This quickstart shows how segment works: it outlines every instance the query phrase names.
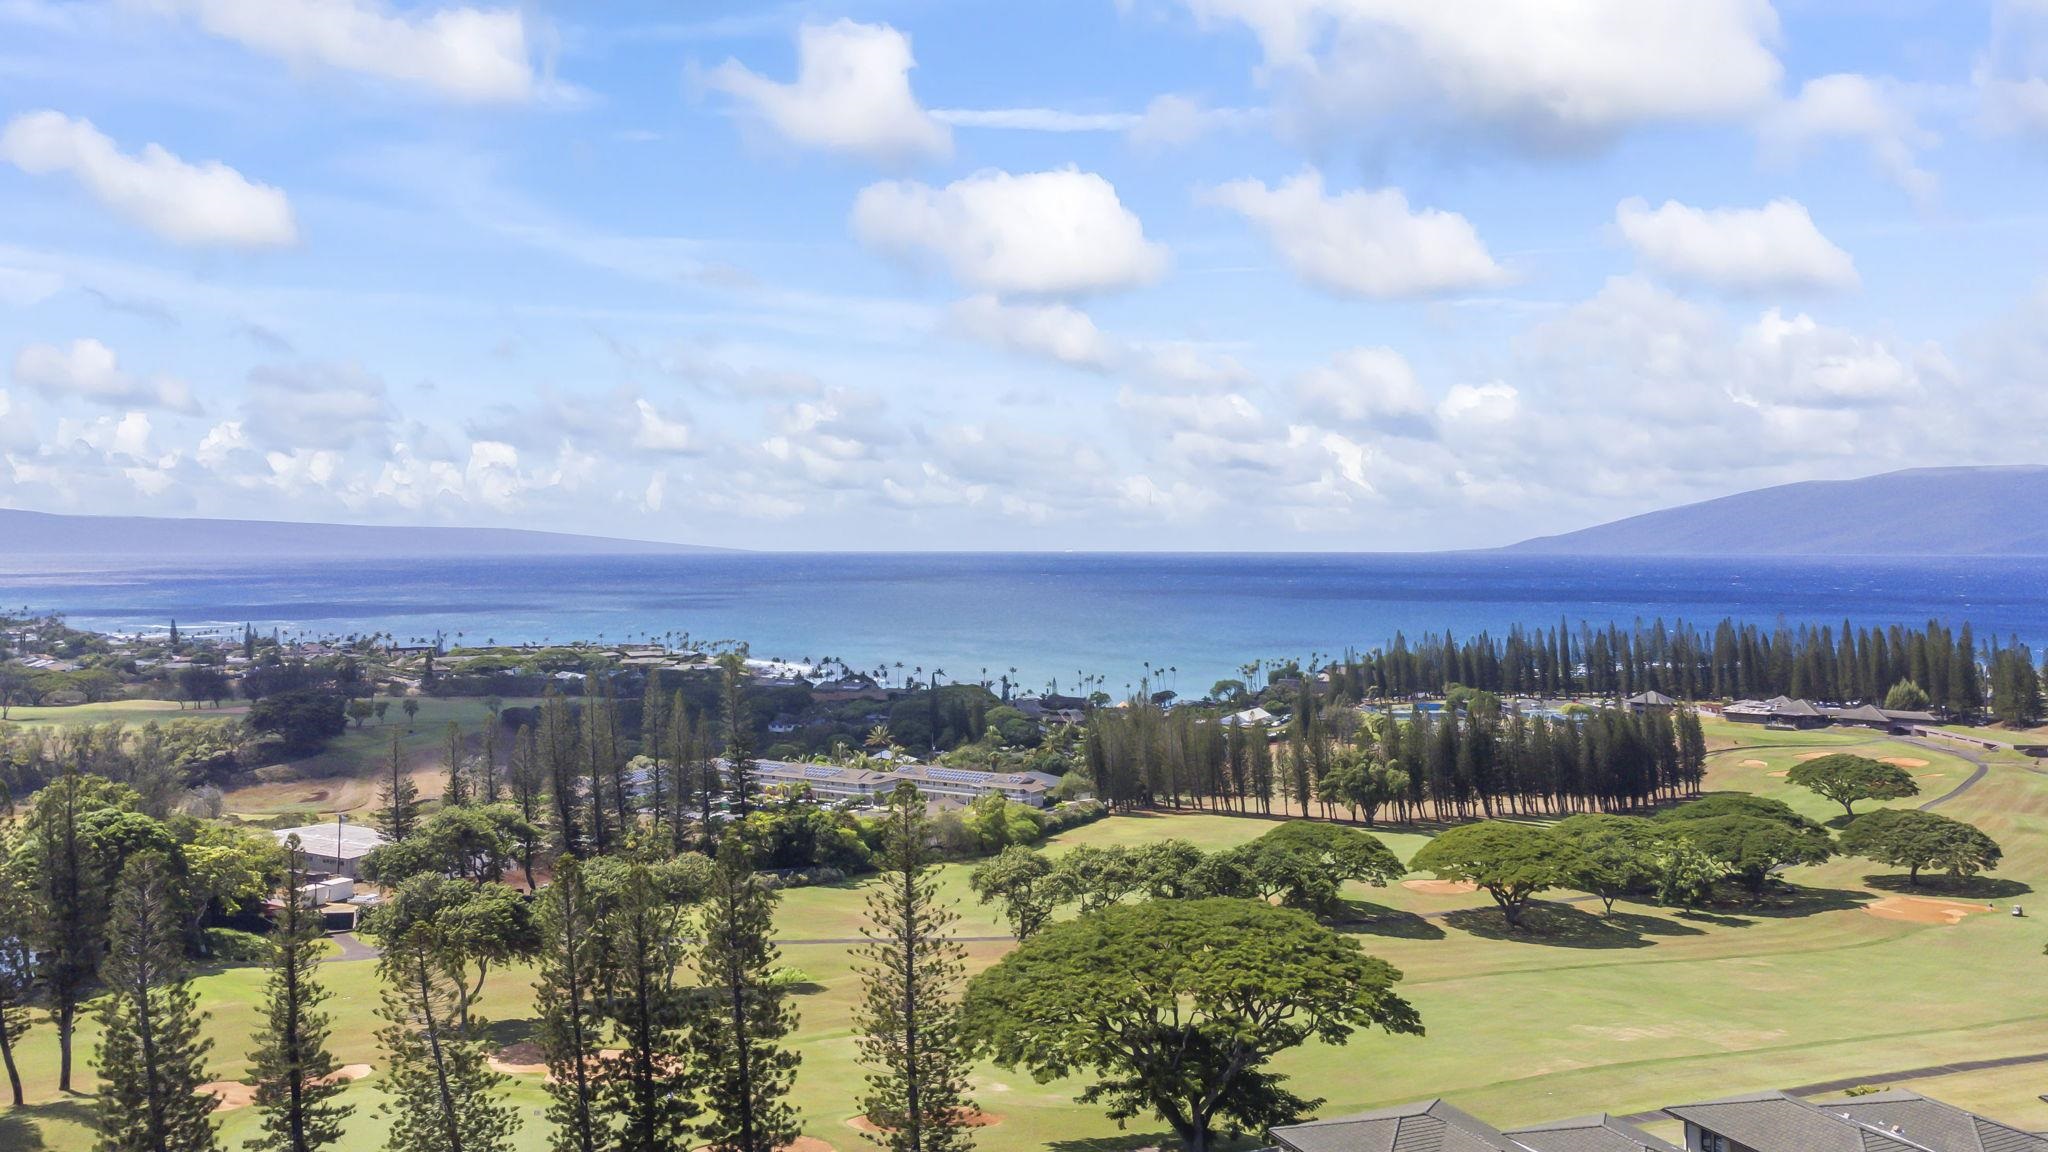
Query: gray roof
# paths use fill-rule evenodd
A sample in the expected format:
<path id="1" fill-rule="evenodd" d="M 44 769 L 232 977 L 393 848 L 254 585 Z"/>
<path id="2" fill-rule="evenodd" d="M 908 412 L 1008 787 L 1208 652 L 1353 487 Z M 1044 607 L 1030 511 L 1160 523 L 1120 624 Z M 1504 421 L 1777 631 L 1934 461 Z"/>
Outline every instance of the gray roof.
<path id="1" fill-rule="evenodd" d="M 1509 1130 L 1505 1134 L 1516 1143 L 1534 1152 L 1682 1152 L 1676 1146 L 1649 1135 L 1624 1122 L 1603 1114 Z"/>
<path id="2" fill-rule="evenodd" d="M 1887 1132 L 1894 1131 L 1917 1142 L 1945 1152 L 2043 1152 L 2048 1149 L 2048 1138 L 2016 1129 L 1910 1091 L 1894 1090 L 1816 1104 L 1820 1109 Z"/>
<path id="3" fill-rule="evenodd" d="M 1517 1145 L 1496 1129 L 1439 1099 L 1435 1099 L 1356 1115 L 1275 1128 L 1269 1134 L 1281 1147 L 1298 1152 L 1521 1152 Z"/>
<path id="4" fill-rule="evenodd" d="M 351 823 L 338 824 L 330 822 L 273 831 L 278 843 L 282 844 L 292 835 L 299 836 L 303 849 L 309 854 L 344 860 L 359 859 L 388 840 L 373 827 L 365 823 Z"/>
<path id="5" fill-rule="evenodd" d="M 1963 1148 L 1950 1149 L 1917 1141 L 1905 1135 L 1851 1120 L 1781 1092 L 1766 1092 L 1665 1109 L 1667 1113 L 1759 1152 L 1966 1152 Z"/>
<path id="6" fill-rule="evenodd" d="M 1635 705 L 1667 707 L 1677 705 L 1677 700 L 1663 693 L 1653 690 L 1648 690 L 1627 697 L 1624 703 Z"/>

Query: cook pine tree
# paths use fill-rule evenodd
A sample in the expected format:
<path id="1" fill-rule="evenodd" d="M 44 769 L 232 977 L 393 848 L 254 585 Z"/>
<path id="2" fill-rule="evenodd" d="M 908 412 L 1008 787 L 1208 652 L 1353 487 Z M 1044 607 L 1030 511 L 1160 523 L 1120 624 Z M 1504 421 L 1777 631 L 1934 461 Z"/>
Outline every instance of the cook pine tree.
<path id="1" fill-rule="evenodd" d="M 98 1013 L 102 1031 L 96 1066 L 102 1085 L 95 1099 L 99 1152 L 217 1152 L 219 1145 L 210 1116 L 216 1101 L 201 1088 L 208 1081 L 204 1061 L 212 1043 L 199 1035 L 204 1018 L 189 988 L 184 955 L 185 926 L 174 869 L 163 854 L 149 850 L 132 856 L 121 874 L 108 912 L 107 947 L 100 974 L 107 993 Z"/>
<path id="2" fill-rule="evenodd" d="M 264 1022 L 251 1058 L 260 1131 L 244 1145 L 251 1152 L 315 1152 L 336 1143 L 353 1108 L 335 1099 L 347 1087 L 327 1046 L 331 1019 L 320 1007 L 331 995 L 318 979 L 319 956 L 326 943 L 320 906 L 306 889 L 309 876 L 304 850 L 296 835 L 286 842 L 285 885 L 270 937 L 270 971 Z"/>
<path id="3" fill-rule="evenodd" d="M 860 1058 L 867 1071 L 868 1090 L 860 1100 L 866 1117 L 881 1131 L 869 1138 L 895 1152 L 956 1152 L 971 1145 L 968 1061 L 958 1018 L 966 952 L 952 935 L 959 916 L 938 894 L 932 824 L 922 795 L 910 784 L 900 784 L 888 798 L 878 880 L 867 899 L 866 943 L 857 948 L 864 997 L 854 1012 Z"/>
<path id="4" fill-rule="evenodd" d="M 482 1038 L 485 1022 L 474 1016 L 465 1017 L 459 977 L 451 976 L 428 931 L 412 931 L 385 935 L 379 969 L 385 987 L 380 1014 L 387 1024 L 378 1034 L 389 1063 L 383 1088 L 390 1096 L 379 1111 L 388 1123 L 386 1152 L 507 1152 L 519 1123 L 518 1113 L 499 1090 L 505 1078 L 489 1068 Z"/>
<path id="5" fill-rule="evenodd" d="M 420 804 L 418 788 L 405 768 L 399 736 L 394 733 L 374 820 L 379 831 L 391 841 L 405 840 L 417 827 L 420 820 Z"/>
<path id="6" fill-rule="evenodd" d="M 771 941 L 775 893 L 758 880 L 743 836 L 723 836 L 709 891 L 698 925 L 698 993 L 693 1031 L 700 1060 L 707 1114 L 697 1130 L 713 1152 L 775 1152 L 798 1136 L 797 1114 L 788 1097 L 800 1056 L 784 1044 L 798 1022 L 786 989 L 773 978 L 780 952 Z"/>

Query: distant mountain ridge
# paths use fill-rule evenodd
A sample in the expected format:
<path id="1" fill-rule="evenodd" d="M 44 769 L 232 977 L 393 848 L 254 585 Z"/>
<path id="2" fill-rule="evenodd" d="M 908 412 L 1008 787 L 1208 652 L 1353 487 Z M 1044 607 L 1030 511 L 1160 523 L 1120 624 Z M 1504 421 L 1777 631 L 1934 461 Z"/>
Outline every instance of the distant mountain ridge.
<path id="1" fill-rule="evenodd" d="M 0 508 L 0 560 L 29 556 L 91 558 L 110 557 L 159 558 L 167 560 L 221 559 L 251 556 L 302 559 L 678 554 L 723 551 L 701 546 L 628 540 L 519 529 L 351 525 L 222 519 L 67 515 Z"/>
<path id="2" fill-rule="evenodd" d="M 1869 555 L 2048 556 L 2048 465 L 1915 468 L 1845 481 L 1812 481 L 1771 487 L 1634 516 L 1577 531 L 1522 541 L 1502 551 L 1527 554 L 1584 555 Z"/>

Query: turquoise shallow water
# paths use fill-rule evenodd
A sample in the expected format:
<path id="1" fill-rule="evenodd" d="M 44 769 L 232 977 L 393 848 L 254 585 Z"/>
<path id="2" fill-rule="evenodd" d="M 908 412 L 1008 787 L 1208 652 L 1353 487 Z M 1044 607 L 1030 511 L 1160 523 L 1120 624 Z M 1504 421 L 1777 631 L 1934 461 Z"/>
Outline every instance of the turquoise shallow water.
<path id="1" fill-rule="evenodd" d="M 2048 565 L 2039 560 L 1631 559 L 1464 554 L 1390 555 L 1099 554 L 722 554 L 508 560 L 400 560 L 147 568 L 0 560 L 0 607 L 63 611 L 81 626 L 116 630 L 217 625 L 341 635 L 373 631 L 503 642 L 602 638 L 615 641 L 684 631 L 700 639 L 748 639 L 757 656 L 843 658 L 864 669 L 884 661 L 943 668 L 951 679 L 995 678 L 1013 666 L 1026 686 L 1071 685 L 1077 672 L 1100 673 L 1112 692 L 1152 667 L 1174 667 L 1170 686 L 1196 693 L 1253 658 L 1298 657 L 1380 645 L 1396 633 L 1505 631 L 1510 625 L 1686 620 L 1707 626 L 1725 616 L 1761 623 L 1918 623 L 1935 616 L 2044 648 L 2048 633 Z"/>

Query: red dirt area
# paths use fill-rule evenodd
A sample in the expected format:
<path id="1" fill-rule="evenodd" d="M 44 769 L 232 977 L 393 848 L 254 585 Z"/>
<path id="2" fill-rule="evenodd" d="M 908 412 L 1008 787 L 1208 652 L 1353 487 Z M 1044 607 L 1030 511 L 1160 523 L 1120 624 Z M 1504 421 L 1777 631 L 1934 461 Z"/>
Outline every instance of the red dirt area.
<path id="1" fill-rule="evenodd" d="M 1959 923 L 1968 916 L 1993 911 L 1993 906 L 1980 902 L 1909 896 L 1889 896 L 1863 906 L 1863 911 L 1877 917 L 1916 923 L 1954 925 Z"/>
<path id="2" fill-rule="evenodd" d="M 962 1119 L 967 1127 L 987 1127 L 999 1124 L 1003 1121 L 1000 1116 L 976 1110 L 969 1110 Z M 845 1121 L 849 1126 L 864 1133 L 880 1133 L 886 1130 L 875 1124 L 864 1115 L 857 1115 Z"/>
<path id="3" fill-rule="evenodd" d="M 1433 879 L 1412 879 L 1402 881 L 1403 886 L 1413 891 L 1427 895 L 1448 896 L 1469 894 L 1477 891 L 1476 885 L 1470 882 Z"/>

